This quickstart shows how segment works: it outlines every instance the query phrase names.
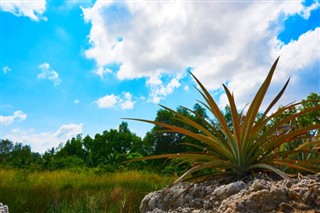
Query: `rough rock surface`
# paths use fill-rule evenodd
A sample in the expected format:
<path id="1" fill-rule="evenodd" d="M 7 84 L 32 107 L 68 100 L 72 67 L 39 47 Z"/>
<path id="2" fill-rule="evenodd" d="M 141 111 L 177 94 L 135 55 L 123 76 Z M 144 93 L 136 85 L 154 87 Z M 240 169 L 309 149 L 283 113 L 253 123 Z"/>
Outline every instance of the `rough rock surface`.
<path id="1" fill-rule="evenodd" d="M 280 212 L 288 213 L 295 212 L 313 212 L 320 213 L 320 173 L 318 174 L 305 176 L 299 175 L 295 178 L 288 180 L 276 179 L 266 175 L 260 174 L 253 177 L 248 177 L 238 181 L 224 184 L 214 179 L 199 183 L 182 183 L 154 192 L 148 194 L 142 201 L 140 207 L 141 213 L 208 213 L 215 212 L 232 213 L 237 212 L 241 213 Z"/>
<path id="2" fill-rule="evenodd" d="M 2 205 L 4 204 L 0 203 L 0 213 L 9 213 L 8 206 L 6 205 Z"/>

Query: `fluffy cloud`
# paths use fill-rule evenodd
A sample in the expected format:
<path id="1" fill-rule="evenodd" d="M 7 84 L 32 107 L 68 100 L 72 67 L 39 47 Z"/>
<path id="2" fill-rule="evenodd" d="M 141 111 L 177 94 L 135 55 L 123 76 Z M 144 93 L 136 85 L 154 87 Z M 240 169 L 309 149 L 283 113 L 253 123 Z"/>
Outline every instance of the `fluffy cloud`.
<path id="1" fill-rule="evenodd" d="M 47 18 L 43 16 L 42 16 L 46 9 L 46 1 L 44 0 L 30 1 L 25 1 L 21 0 L 17 1 L 7 0 L 1 0 L 1 2 L 0 7 L 2 11 L 9 12 L 17 16 L 25 16 L 35 21 L 43 20 L 47 20 Z"/>
<path id="2" fill-rule="evenodd" d="M 26 119 L 27 118 L 27 114 L 19 110 L 20 111 L 15 111 L 13 115 L 6 116 L 0 115 L 0 121 L 1 125 L 11 125 L 13 122 L 18 121 L 22 121 Z"/>
<path id="3" fill-rule="evenodd" d="M 103 97 L 98 99 L 96 102 L 100 109 L 101 108 L 110 108 L 114 107 L 117 103 L 118 101 L 118 97 L 113 94 L 109 95 L 107 95 Z"/>
<path id="4" fill-rule="evenodd" d="M 85 52 L 87 58 L 95 59 L 98 69 L 104 70 L 107 65 L 114 63 L 120 64 L 120 68 L 116 74 L 119 79 L 147 78 L 147 85 L 150 90 L 150 99 L 154 102 L 158 102 L 167 95 L 179 87 L 181 76 L 188 67 L 193 67 L 193 73 L 211 90 L 221 90 L 221 83 L 227 83 L 239 98 L 237 100 L 243 105 L 250 100 L 254 91 L 261 83 L 276 57 L 281 54 L 279 82 L 285 81 L 287 76 L 291 76 L 303 69 L 312 67 L 319 59 L 319 52 L 313 54 L 318 45 L 313 44 L 319 40 L 313 37 L 318 31 L 309 32 L 299 38 L 298 42 L 284 45 L 276 37 L 284 27 L 284 22 L 289 16 L 300 15 L 307 20 L 311 11 L 319 7 L 318 1 L 307 7 L 303 6 L 303 0 L 291 2 L 283 1 L 251 1 L 235 3 L 231 2 L 187 2 L 183 1 L 165 2 L 129 2 L 96 1 L 92 8 L 83 8 L 84 19 L 92 25 L 89 37 L 91 48 Z M 159 76 L 171 77 L 173 83 L 165 85 Z M 293 52 L 299 52 L 295 57 Z"/>
<path id="5" fill-rule="evenodd" d="M 102 79 L 104 79 L 104 75 L 108 73 L 111 73 L 112 71 L 110 69 L 101 67 L 99 67 L 93 72 L 96 74 Z"/>
<path id="6" fill-rule="evenodd" d="M 4 74 L 9 73 L 7 72 L 11 71 L 11 68 L 7 67 L 9 66 L 4 66 L 2 69 Z"/>
<path id="7" fill-rule="evenodd" d="M 54 86 L 58 86 L 61 82 L 61 81 L 57 72 L 51 69 L 49 64 L 48 63 L 45 63 L 41 64 L 37 67 L 41 70 L 40 72 L 37 76 L 38 79 L 46 79 L 52 81 L 54 84 Z"/>
<path id="8" fill-rule="evenodd" d="M 319 89 L 319 81 L 315 80 L 308 83 L 312 85 L 305 85 L 301 78 L 308 76 L 320 76 L 320 71 L 317 69 L 312 67 L 319 67 L 320 63 L 320 56 L 318 47 L 319 43 L 318 37 L 320 33 L 320 28 L 316 28 L 315 30 L 306 32 L 305 34 L 301 35 L 297 41 L 292 41 L 285 46 L 281 41 L 277 40 L 275 42 L 279 47 L 274 49 L 272 54 L 274 59 L 280 55 L 280 60 L 270 88 L 269 97 L 275 97 L 276 93 L 280 90 L 280 86 L 283 86 L 286 80 L 291 77 L 290 83 L 287 92 L 291 90 L 291 94 L 285 96 L 278 102 L 284 105 L 293 101 L 297 101 L 309 95 L 310 90 L 303 90 L 311 86 L 314 87 L 310 89 Z M 248 72 L 243 71 L 235 76 L 230 76 L 230 81 L 228 85 L 229 89 L 235 92 L 236 101 L 242 106 L 251 101 L 251 99 L 266 76 L 266 72 L 270 70 L 271 64 L 255 68 L 257 73 L 262 73 L 263 75 L 258 76 L 252 75 Z M 220 107 L 224 107 L 227 103 L 226 96 L 223 94 L 220 98 Z M 272 89 L 274 84 L 278 89 Z M 289 87 L 294 87 L 298 89 L 292 89 Z"/>
<path id="9" fill-rule="evenodd" d="M 53 136 L 53 137 L 57 138 L 64 139 L 64 138 L 69 139 L 74 136 L 81 133 L 83 128 L 83 124 L 81 123 L 79 124 L 70 124 L 62 125 L 57 131 L 52 134 Z"/>
<path id="10" fill-rule="evenodd" d="M 49 149 L 53 147 L 57 147 L 60 143 L 63 143 L 75 136 L 82 133 L 83 125 L 82 123 L 78 124 L 67 124 L 63 125 L 60 127 L 54 132 L 37 132 L 33 129 L 25 130 L 18 129 L 14 129 L 8 134 L 4 137 L 12 141 L 16 142 L 20 142 L 24 144 L 28 144 L 31 145 L 32 150 L 36 152 L 43 153 Z"/>
<path id="11" fill-rule="evenodd" d="M 128 109 L 132 109 L 134 106 L 135 101 L 132 101 L 132 95 L 128 92 L 123 92 L 122 95 L 117 96 L 113 94 L 109 95 L 107 95 L 98 99 L 95 103 L 97 104 L 99 108 L 115 108 Z"/>
<path id="12" fill-rule="evenodd" d="M 124 99 L 120 99 L 120 105 L 121 109 L 132 109 L 134 106 L 134 102 L 132 100 L 132 96 L 129 92 L 125 92 L 124 95 Z"/>
<path id="13" fill-rule="evenodd" d="M 162 99 L 173 92 L 175 89 L 180 87 L 181 85 L 179 82 L 182 77 L 181 73 L 177 75 L 173 78 L 166 84 L 165 85 L 161 79 L 161 74 L 157 73 L 157 74 L 152 75 L 146 83 L 150 91 L 150 96 L 149 101 L 153 102 L 154 103 L 159 103 L 161 99 Z"/>
<path id="14" fill-rule="evenodd" d="M 282 55 L 281 61 L 284 63 L 280 63 L 279 69 L 283 72 L 286 70 L 290 70 L 291 74 L 297 72 L 303 72 L 309 65 L 320 61 L 319 43 L 320 44 L 319 38 L 320 32 L 320 27 L 319 27 L 312 31 L 309 31 L 301 35 L 297 41 L 292 41 L 286 45 L 278 41 L 281 48 L 274 54 Z"/>

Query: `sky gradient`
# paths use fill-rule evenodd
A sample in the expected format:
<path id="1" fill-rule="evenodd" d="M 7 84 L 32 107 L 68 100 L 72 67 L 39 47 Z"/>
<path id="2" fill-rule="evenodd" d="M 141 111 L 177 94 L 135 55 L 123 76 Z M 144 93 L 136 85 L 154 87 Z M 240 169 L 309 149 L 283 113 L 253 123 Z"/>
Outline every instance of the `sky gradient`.
<path id="1" fill-rule="evenodd" d="M 32 150 L 42 153 L 50 148 L 55 147 L 78 134 L 93 136 L 111 128 L 116 128 L 122 122 L 121 117 L 128 117 L 154 119 L 160 104 L 175 108 L 180 105 L 191 107 L 201 98 L 194 87 L 194 83 L 188 71 L 192 71 L 212 93 L 222 109 L 227 103 L 226 97 L 222 90 L 222 83 L 226 84 L 234 94 L 238 105 L 242 107 L 251 100 L 276 58 L 280 55 L 280 61 L 271 86 L 266 98 L 266 102 L 276 95 L 287 79 L 291 77 L 290 84 L 279 104 L 284 104 L 303 99 L 312 92 L 320 92 L 320 1 L 178 1 L 65 1 L 27 0 L 23 1 L 1 0 L 1 138 L 31 145 Z M 129 121 L 129 129 L 143 137 L 153 126 Z"/>

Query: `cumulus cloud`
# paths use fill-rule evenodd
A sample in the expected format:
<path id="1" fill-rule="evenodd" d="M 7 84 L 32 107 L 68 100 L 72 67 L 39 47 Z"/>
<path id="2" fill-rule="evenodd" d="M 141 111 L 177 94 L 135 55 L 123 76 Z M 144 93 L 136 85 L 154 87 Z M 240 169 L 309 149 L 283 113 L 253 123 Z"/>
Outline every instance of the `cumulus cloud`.
<path id="1" fill-rule="evenodd" d="M 98 99 L 96 102 L 99 108 L 110 108 L 114 107 L 117 103 L 118 101 L 118 97 L 113 94 L 109 95 L 107 95 Z"/>
<path id="2" fill-rule="evenodd" d="M 27 114 L 19 110 L 20 111 L 15 111 L 13 115 L 10 115 L 6 116 L 0 115 L 0 121 L 1 125 L 3 125 L 7 126 L 12 124 L 13 122 L 18 121 L 22 121 L 26 119 L 27 118 Z"/>
<path id="3" fill-rule="evenodd" d="M 9 12 L 17 16 L 25 16 L 35 21 L 43 20 L 47 20 L 47 18 L 43 16 L 44 11 L 45 13 L 46 7 L 46 1 L 44 0 L 29 1 L 19 0 L 15 1 L 9 0 L 1 0 L 1 2 L 0 7 L 2 11 Z"/>
<path id="4" fill-rule="evenodd" d="M 124 99 L 120 99 L 120 105 L 121 109 L 132 109 L 134 106 L 134 101 L 132 101 L 132 96 L 129 92 L 125 92 L 124 95 Z"/>
<path id="5" fill-rule="evenodd" d="M 159 103 L 161 99 L 162 99 L 173 92 L 175 89 L 180 87 L 181 86 L 180 82 L 179 82 L 182 77 L 181 73 L 177 75 L 173 78 L 166 84 L 165 85 L 161 79 L 161 74 L 157 73 L 157 74 L 152 75 L 146 83 L 150 91 L 150 96 L 149 101 L 153 102 L 154 103 Z"/>
<path id="6" fill-rule="evenodd" d="M 58 86 L 61 82 L 61 81 L 57 72 L 50 68 L 50 65 L 48 63 L 45 63 L 41 64 L 37 67 L 40 69 L 40 73 L 37 76 L 38 79 L 45 79 L 49 80 L 53 82 L 54 86 Z"/>
<path id="7" fill-rule="evenodd" d="M 296 72 L 302 72 L 311 64 L 320 60 L 320 53 L 319 48 L 320 42 L 319 38 L 320 32 L 320 26 L 314 30 L 306 32 L 299 37 L 297 41 L 292 41 L 286 45 L 279 41 L 278 40 L 278 45 L 282 47 L 277 51 L 276 51 L 275 55 L 277 54 L 283 56 L 280 63 L 279 68 L 283 73 L 286 70 L 290 70 L 292 74 Z M 319 71 L 317 69 L 318 73 L 319 75 Z"/>
<path id="8" fill-rule="evenodd" d="M 53 133 L 53 136 L 56 138 L 67 138 L 69 139 L 74 136 L 81 133 L 83 128 L 83 124 L 81 123 L 79 124 L 66 124 L 61 126 L 57 131 Z"/>
<path id="9" fill-rule="evenodd" d="M 131 109 L 134 107 L 135 101 L 132 100 L 132 95 L 128 92 L 123 92 L 122 95 L 118 95 L 118 96 L 113 94 L 109 95 L 105 95 L 105 96 L 100 98 L 95 102 L 98 106 L 100 108 L 119 108 L 124 110 L 125 109 Z"/>
<path id="10" fill-rule="evenodd" d="M 283 82 L 287 76 L 292 75 L 308 67 L 312 67 L 319 59 L 319 52 L 314 54 L 315 49 L 320 45 L 313 45 L 318 39 L 311 41 L 300 37 L 299 45 L 291 43 L 284 46 L 276 37 L 284 27 L 284 22 L 289 16 L 298 15 L 308 20 L 311 11 L 319 7 L 319 2 L 314 2 L 311 6 L 305 7 L 302 0 L 290 2 L 286 1 L 249 1 L 236 3 L 232 2 L 187 2 L 183 1 L 165 2 L 128 2 L 96 1 L 93 7 L 83 8 L 84 20 L 92 24 L 89 36 L 90 47 L 85 53 L 86 57 L 95 60 L 98 68 L 103 70 L 108 65 L 114 63 L 120 64 L 120 68 L 115 72 L 119 79 L 147 78 L 147 85 L 150 91 L 150 100 L 156 103 L 180 86 L 181 76 L 189 66 L 193 68 L 193 72 L 204 84 L 209 90 L 220 90 L 222 83 L 228 82 L 230 86 L 240 98 L 236 99 L 244 105 L 249 101 L 254 91 L 261 83 L 275 59 L 281 54 L 281 69 L 278 82 Z M 164 77 L 170 77 L 172 81 L 166 85 L 159 76 Z M 295 61 L 285 69 L 284 64 L 287 59 Z M 302 51 L 297 56 L 293 57 L 295 51 Z M 318 31 L 308 33 L 315 35 Z M 311 39 L 315 38 L 305 33 Z M 298 64 L 302 66 L 294 66 Z"/>
<path id="11" fill-rule="evenodd" d="M 316 28 L 315 30 L 306 32 L 299 37 L 297 41 L 292 41 L 285 45 L 280 41 L 276 39 L 275 43 L 279 46 L 273 50 L 272 54 L 274 59 L 278 56 L 281 56 L 271 86 L 271 93 L 269 96 L 275 96 L 280 87 L 284 85 L 285 81 L 291 77 L 291 80 L 287 91 L 294 92 L 290 95 L 286 95 L 278 102 L 284 105 L 290 102 L 299 100 L 306 97 L 311 92 L 316 92 L 317 88 L 319 91 L 319 80 L 314 80 L 309 82 L 309 85 L 305 85 L 305 82 L 300 80 L 305 76 L 319 76 L 320 72 L 319 68 L 320 64 L 320 56 L 318 47 L 320 43 L 319 42 L 318 37 L 320 33 L 320 28 Z M 270 69 L 272 63 L 268 64 L 269 65 L 257 67 L 255 70 L 256 73 L 262 73 L 263 75 L 258 76 L 252 75 L 248 72 L 242 72 L 234 76 L 230 76 L 230 81 L 228 84 L 229 89 L 235 92 L 236 101 L 242 106 L 251 101 L 251 99 L 266 76 L 266 72 Z M 220 98 L 220 107 L 224 107 L 227 103 L 227 99 L 224 93 Z M 305 88 L 313 86 L 309 91 L 302 90 L 301 87 Z M 278 90 L 272 90 L 272 85 L 276 85 Z M 293 85 L 297 89 L 295 90 L 289 88 Z"/>
<path id="12" fill-rule="evenodd" d="M 56 147 L 61 143 L 63 143 L 75 136 L 82 133 L 83 125 L 82 123 L 78 124 L 65 124 L 60 127 L 54 132 L 37 132 L 33 129 L 26 130 L 18 129 L 14 129 L 8 134 L 4 137 L 12 141 L 16 142 L 20 142 L 24 144 L 28 144 L 31 146 L 32 150 L 36 152 L 43 153 L 49 149 Z"/>
<path id="13" fill-rule="evenodd" d="M 4 74 L 5 74 L 11 71 L 11 68 L 7 67 L 9 66 L 4 66 L 2 69 Z"/>
<path id="14" fill-rule="evenodd" d="M 102 79 L 104 79 L 104 75 L 108 73 L 112 73 L 112 71 L 110 69 L 101 67 L 99 67 L 93 72 L 96 74 Z"/>

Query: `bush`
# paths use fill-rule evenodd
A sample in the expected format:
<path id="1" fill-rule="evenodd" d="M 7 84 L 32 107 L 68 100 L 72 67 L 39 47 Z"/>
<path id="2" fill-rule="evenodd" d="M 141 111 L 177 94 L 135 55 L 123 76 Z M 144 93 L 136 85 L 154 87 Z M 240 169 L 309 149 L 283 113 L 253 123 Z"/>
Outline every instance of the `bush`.
<path id="1" fill-rule="evenodd" d="M 84 160 L 80 158 L 73 156 L 67 156 L 69 157 L 60 158 L 56 158 L 51 161 L 48 166 L 48 167 L 50 170 L 65 169 L 78 168 L 82 168 L 86 166 L 86 164 Z"/>
<path id="2" fill-rule="evenodd" d="M 320 172 L 320 159 L 316 156 L 320 148 L 320 140 L 319 136 L 308 137 L 308 132 L 320 129 L 320 124 L 318 123 L 302 127 L 293 128 L 287 127 L 287 123 L 295 120 L 299 117 L 315 111 L 320 110 L 320 106 L 313 106 L 305 110 L 293 114 L 278 122 L 271 122 L 287 110 L 291 110 L 305 102 L 290 104 L 271 113 L 272 108 L 280 98 L 284 92 L 289 82 L 289 79 L 282 89 L 266 109 L 264 113 L 259 113 L 260 107 L 270 84 L 279 59 L 274 62 L 265 80 L 259 89 L 245 115 L 243 109 L 240 113 L 235 104 L 234 96 L 224 84 L 223 86 L 228 99 L 231 113 L 232 122 L 229 126 L 226 119 L 211 95 L 198 79 L 191 73 L 194 79 L 197 83 L 200 89 L 196 87 L 199 92 L 205 101 L 198 101 L 214 115 L 211 120 L 203 117 L 188 108 L 184 108 L 197 117 L 198 122 L 178 112 L 164 106 L 160 106 L 173 113 L 174 118 L 192 128 L 185 128 L 172 125 L 166 123 L 141 119 L 130 119 L 150 123 L 165 128 L 161 132 L 172 133 L 179 133 L 192 138 L 191 142 L 185 145 L 197 148 L 198 152 L 187 152 L 172 154 L 165 154 L 140 158 L 132 161 L 156 159 L 162 158 L 175 159 L 180 159 L 184 162 L 193 164 L 194 166 L 184 173 L 176 182 L 183 180 L 198 178 L 203 178 L 215 175 L 232 175 L 237 177 L 241 177 L 248 174 L 252 171 L 261 170 L 268 170 L 274 172 L 284 178 L 289 178 L 283 171 L 284 169 L 291 168 L 293 172 L 301 171 L 310 172 Z M 284 145 L 299 138 L 301 145 L 290 150 L 283 149 Z M 307 153 L 310 158 L 306 159 L 297 157 L 302 153 Z M 190 176 L 200 171 L 205 171 L 198 175 Z"/>

